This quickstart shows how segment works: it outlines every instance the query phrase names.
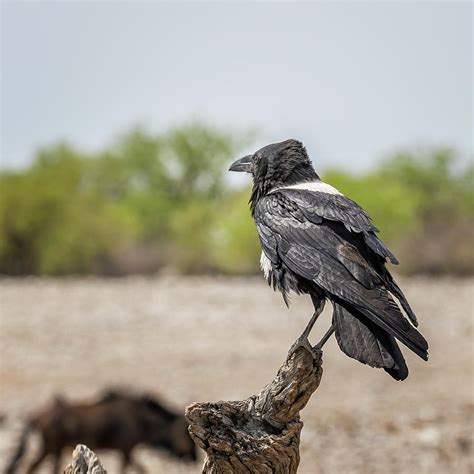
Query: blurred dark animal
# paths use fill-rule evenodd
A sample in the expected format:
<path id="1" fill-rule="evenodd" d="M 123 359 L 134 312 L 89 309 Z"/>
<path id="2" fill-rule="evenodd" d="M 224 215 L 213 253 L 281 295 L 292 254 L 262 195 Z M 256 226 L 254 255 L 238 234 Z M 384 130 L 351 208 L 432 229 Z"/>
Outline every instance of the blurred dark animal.
<path id="1" fill-rule="evenodd" d="M 100 449 L 112 449 L 122 452 L 122 472 L 125 472 L 128 466 L 133 466 L 137 472 L 145 473 L 144 468 L 132 458 L 132 451 L 137 445 L 142 444 L 155 448 L 161 448 L 180 460 L 193 461 L 197 459 L 196 448 L 188 432 L 188 425 L 183 416 L 167 409 L 157 399 L 147 395 L 135 395 L 122 391 L 109 391 L 98 401 L 91 404 L 71 404 L 58 397 L 50 407 L 36 413 L 29 418 L 24 429 L 17 449 L 5 474 L 15 474 L 24 454 L 30 433 L 38 430 L 42 439 L 41 450 L 25 472 L 33 473 L 48 455 L 52 455 L 54 459 L 53 473 L 60 473 L 61 455 L 64 448 L 70 448 L 83 443 L 93 450 Z"/>
<path id="2" fill-rule="evenodd" d="M 366 212 L 358 205 L 329 184 L 323 182 L 314 169 L 307 153 L 301 142 L 291 139 L 263 147 L 252 155 L 245 156 L 231 165 L 230 170 L 250 173 L 254 179 L 250 202 L 251 212 L 256 224 L 262 248 L 261 266 L 268 283 L 281 292 L 287 305 L 289 292 L 310 294 L 315 311 L 301 338 L 305 341 L 328 299 L 332 302 L 334 310 L 332 326 L 316 347 L 320 349 L 333 332 L 342 351 L 348 356 L 373 367 L 382 368 L 397 380 L 404 380 L 408 375 L 408 369 L 396 339 L 400 341 L 424 360 L 428 359 L 428 343 L 415 327 L 418 323 L 415 315 L 404 295 L 385 266 L 387 260 L 398 265 L 397 259 L 376 235 L 377 229 Z M 394 299 L 399 302 L 412 324 L 404 316 Z"/>

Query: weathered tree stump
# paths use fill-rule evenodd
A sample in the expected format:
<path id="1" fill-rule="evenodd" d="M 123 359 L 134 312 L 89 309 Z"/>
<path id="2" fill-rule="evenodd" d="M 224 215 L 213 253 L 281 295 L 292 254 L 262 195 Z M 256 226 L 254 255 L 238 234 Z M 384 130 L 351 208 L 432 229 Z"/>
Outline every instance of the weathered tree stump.
<path id="1" fill-rule="evenodd" d="M 197 445 L 206 451 L 207 455 L 202 472 L 207 474 L 228 473 L 280 473 L 289 474 L 296 473 L 300 459 L 299 452 L 300 434 L 303 424 L 300 420 L 299 413 L 305 406 L 313 393 L 318 387 L 322 376 L 322 352 L 312 348 L 307 340 L 298 340 L 290 350 L 286 360 L 279 370 L 274 380 L 257 395 L 242 401 L 224 401 L 213 403 L 195 403 L 186 408 L 186 417 L 190 423 L 190 434 Z"/>
<path id="2" fill-rule="evenodd" d="M 107 474 L 107 471 L 103 467 L 99 459 L 94 452 L 90 450 L 87 446 L 83 445 L 77 445 L 73 453 L 73 458 L 71 463 L 65 468 L 64 474 Z"/>

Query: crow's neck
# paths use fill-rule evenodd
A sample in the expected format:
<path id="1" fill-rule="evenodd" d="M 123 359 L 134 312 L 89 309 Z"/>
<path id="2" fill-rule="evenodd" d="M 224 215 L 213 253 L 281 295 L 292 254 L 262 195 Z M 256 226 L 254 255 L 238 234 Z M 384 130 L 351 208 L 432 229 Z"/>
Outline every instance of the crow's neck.
<path id="1" fill-rule="evenodd" d="M 276 177 L 256 179 L 253 186 L 250 201 L 249 201 L 252 214 L 254 216 L 255 207 L 259 200 L 271 192 L 275 189 L 308 182 L 320 181 L 320 177 L 310 165 L 309 167 L 294 168 L 284 179 Z"/>

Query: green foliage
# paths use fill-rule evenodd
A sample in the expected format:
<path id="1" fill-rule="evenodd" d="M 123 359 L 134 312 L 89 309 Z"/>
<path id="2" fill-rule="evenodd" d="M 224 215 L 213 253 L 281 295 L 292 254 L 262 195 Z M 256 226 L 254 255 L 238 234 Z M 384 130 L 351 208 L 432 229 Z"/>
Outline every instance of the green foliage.
<path id="1" fill-rule="evenodd" d="M 135 249 L 153 249 L 151 258 L 161 265 L 172 265 L 183 271 L 208 271 L 214 268 L 210 245 L 210 231 L 216 215 L 216 207 L 224 192 L 224 165 L 233 158 L 243 139 L 236 139 L 233 135 L 197 124 L 191 124 L 157 136 L 140 129 L 134 129 L 118 140 L 117 144 L 102 153 L 90 154 L 81 153 L 63 144 L 39 152 L 32 166 L 21 172 L 4 172 L 0 174 L 0 272 L 14 274 L 37 273 L 45 274 L 127 272 L 129 268 L 123 268 L 124 253 L 136 254 Z"/>
<path id="2" fill-rule="evenodd" d="M 190 124 L 156 136 L 138 127 L 125 134 L 110 148 L 98 153 L 83 153 L 65 144 L 59 144 L 39 152 L 33 164 L 21 172 L 0 172 L 0 273 L 16 274 L 126 273 L 138 271 L 155 271 L 169 266 L 184 273 L 219 272 L 241 274 L 255 273 L 258 269 L 260 246 L 248 205 L 249 189 L 232 189 L 225 183 L 227 165 L 247 139 L 197 124 Z M 396 153 L 369 173 L 355 175 L 339 170 L 327 170 L 323 178 L 362 205 L 370 214 L 385 240 L 401 258 L 401 271 L 433 273 L 474 273 L 474 263 L 472 250 L 474 205 L 474 165 L 462 168 L 451 150 L 440 149 L 429 151 Z"/>
<path id="3" fill-rule="evenodd" d="M 220 215 L 215 228 L 213 249 L 214 247 L 214 258 L 218 269 L 226 273 L 241 274 L 255 273 L 258 269 L 258 265 L 261 249 L 255 225 L 250 213 L 248 202 L 250 194 L 250 188 L 245 188 L 244 190 L 230 193 L 228 197 L 220 207 Z"/>
<path id="4" fill-rule="evenodd" d="M 92 162 L 64 145 L 59 145 L 51 149 L 42 151 L 31 168 L 22 173 L 3 173 L 0 177 L 0 261 L 3 272 L 12 273 L 46 273 L 57 274 L 75 272 L 91 272 L 96 270 L 97 259 L 107 257 L 119 240 L 128 233 L 127 223 L 109 203 L 88 191 L 87 177 L 91 168 Z"/>

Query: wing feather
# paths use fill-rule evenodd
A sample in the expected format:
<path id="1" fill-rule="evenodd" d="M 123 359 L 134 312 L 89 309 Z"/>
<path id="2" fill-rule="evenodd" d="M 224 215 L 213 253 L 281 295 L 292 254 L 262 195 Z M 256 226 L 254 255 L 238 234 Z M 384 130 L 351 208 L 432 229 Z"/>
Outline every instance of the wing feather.
<path id="1" fill-rule="evenodd" d="M 298 275 L 315 283 L 329 294 L 353 305 L 368 319 L 398 339 L 422 358 L 427 359 L 428 344 L 421 334 L 407 321 L 391 296 L 383 279 L 352 243 L 347 241 L 345 236 L 339 235 L 334 227 L 323 223 L 316 224 L 307 219 L 296 218 L 294 209 L 289 205 L 282 204 L 281 197 L 270 194 L 259 201 L 255 209 L 255 219 L 264 251 L 273 263 L 281 263 Z"/>
<path id="2" fill-rule="evenodd" d="M 339 222 L 342 222 L 347 229 L 353 232 L 362 233 L 366 243 L 371 250 L 381 258 L 390 260 L 394 265 L 399 263 L 395 256 L 375 234 L 379 231 L 372 223 L 369 215 L 355 202 L 345 196 L 313 191 L 297 189 L 282 188 L 272 193 L 277 199 L 284 200 L 285 198 L 295 204 L 304 216 L 311 222 L 318 224 L 323 219 Z"/>

